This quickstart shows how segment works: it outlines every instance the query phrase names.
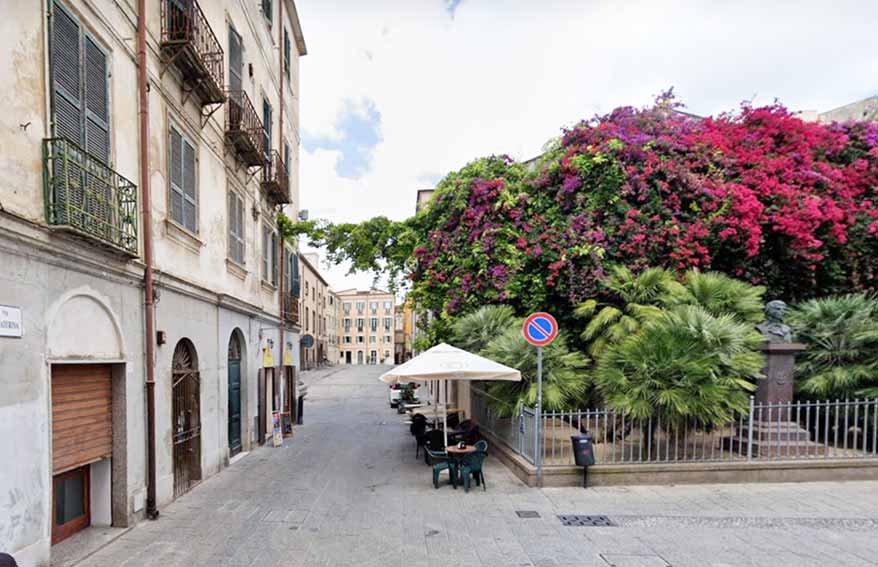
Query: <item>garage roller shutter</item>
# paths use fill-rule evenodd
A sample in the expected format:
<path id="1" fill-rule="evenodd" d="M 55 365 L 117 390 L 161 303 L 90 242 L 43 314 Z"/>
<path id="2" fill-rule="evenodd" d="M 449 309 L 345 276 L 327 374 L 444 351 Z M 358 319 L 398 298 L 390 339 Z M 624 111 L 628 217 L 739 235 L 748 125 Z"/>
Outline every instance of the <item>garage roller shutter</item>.
<path id="1" fill-rule="evenodd" d="M 53 475 L 112 456 L 112 418 L 111 367 L 107 365 L 60 365 L 52 367 L 52 415 Z"/>

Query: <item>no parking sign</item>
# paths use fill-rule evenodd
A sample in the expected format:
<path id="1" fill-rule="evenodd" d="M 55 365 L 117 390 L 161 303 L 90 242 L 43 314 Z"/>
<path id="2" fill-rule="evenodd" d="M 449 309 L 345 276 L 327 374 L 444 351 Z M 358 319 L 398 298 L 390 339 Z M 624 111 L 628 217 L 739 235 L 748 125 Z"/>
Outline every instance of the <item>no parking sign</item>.
<path id="1" fill-rule="evenodd" d="M 523 333 L 526 340 L 531 344 L 538 347 L 546 346 L 554 340 L 558 332 L 558 324 L 552 315 L 544 312 L 538 312 L 530 315 L 526 318 L 523 327 Z"/>

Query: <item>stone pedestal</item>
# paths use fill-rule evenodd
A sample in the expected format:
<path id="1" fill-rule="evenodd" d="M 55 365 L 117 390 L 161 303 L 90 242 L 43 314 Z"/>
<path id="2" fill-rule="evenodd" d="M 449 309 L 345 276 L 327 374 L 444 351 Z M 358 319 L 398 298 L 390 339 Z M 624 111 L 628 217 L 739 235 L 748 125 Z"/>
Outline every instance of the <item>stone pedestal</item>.
<path id="1" fill-rule="evenodd" d="M 794 381 L 794 366 L 796 353 L 805 350 L 805 345 L 800 343 L 786 343 L 764 342 L 761 350 L 766 355 L 766 365 L 763 370 L 764 378 L 758 381 L 755 399 L 757 404 L 766 404 L 791 403 L 793 399 Z"/>

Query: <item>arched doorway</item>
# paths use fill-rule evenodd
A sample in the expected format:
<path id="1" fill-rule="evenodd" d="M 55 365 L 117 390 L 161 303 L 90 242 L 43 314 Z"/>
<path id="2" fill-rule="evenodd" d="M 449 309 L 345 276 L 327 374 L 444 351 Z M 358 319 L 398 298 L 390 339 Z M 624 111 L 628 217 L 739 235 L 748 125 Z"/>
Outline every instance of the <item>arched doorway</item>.
<path id="1" fill-rule="evenodd" d="M 238 331 L 232 333 L 228 347 L 228 440 L 230 456 L 238 454 L 242 448 L 241 378 L 242 347 Z"/>
<path id="2" fill-rule="evenodd" d="M 200 381 L 197 357 L 194 347 L 188 339 L 182 339 L 175 348 L 172 363 L 172 408 L 174 483 L 174 492 L 175 498 L 188 491 L 201 477 Z"/>

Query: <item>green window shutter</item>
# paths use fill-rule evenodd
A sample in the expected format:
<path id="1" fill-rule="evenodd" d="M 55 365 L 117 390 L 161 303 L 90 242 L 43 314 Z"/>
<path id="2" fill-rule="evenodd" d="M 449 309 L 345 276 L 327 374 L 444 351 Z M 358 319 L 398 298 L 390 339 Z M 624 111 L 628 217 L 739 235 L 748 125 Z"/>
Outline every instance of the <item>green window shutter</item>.
<path id="1" fill-rule="evenodd" d="M 271 251 L 272 275 L 271 284 L 277 285 L 279 280 L 278 277 L 278 240 L 277 233 L 272 231 L 271 236 Z"/>
<path id="2" fill-rule="evenodd" d="M 285 28 L 284 30 L 283 42 L 284 56 L 284 71 L 287 78 L 290 79 L 291 61 L 291 44 L 288 32 Z"/>
<path id="3" fill-rule="evenodd" d="M 301 283 L 299 269 L 299 264 L 297 254 L 291 255 L 292 293 L 295 297 L 300 297 L 301 293 Z"/>
<path id="4" fill-rule="evenodd" d="M 240 91 L 242 87 L 243 61 L 242 54 L 242 45 L 240 35 L 230 25 L 229 30 L 229 83 L 231 91 Z"/>
<path id="5" fill-rule="evenodd" d="M 262 241 L 263 245 L 262 256 L 262 279 L 268 282 L 269 274 L 269 261 L 270 233 L 269 228 L 263 224 L 263 237 Z"/>
<path id="6" fill-rule="evenodd" d="M 172 125 L 169 130 L 169 164 L 168 168 L 169 172 L 169 187 L 170 215 L 171 219 L 181 225 L 185 226 L 183 210 L 184 197 L 182 163 L 183 163 L 182 152 L 182 147 L 183 141 L 180 132 Z"/>
<path id="7" fill-rule="evenodd" d="M 192 232 L 197 234 L 199 228 L 198 217 L 198 208 L 196 186 L 196 168 L 195 149 L 185 138 L 182 141 L 182 161 L 183 201 L 183 226 Z"/>
<path id="8" fill-rule="evenodd" d="M 271 26 L 273 19 L 272 0 L 262 0 L 262 9 L 264 16 Z"/>
<path id="9" fill-rule="evenodd" d="M 264 148 L 266 160 L 270 159 L 272 135 L 272 108 L 267 99 L 263 99 L 263 118 L 264 140 Z"/>
<path id="10" fill-rule="evenodd" d="M 85 118 L 85 141 L 86 151 L 103 162 L 108 164 L 110 160 L 110 146 L 108 92 L 108 76 L 107 55 L 91 37 L 86 35 L 84 40 L 85 64 L 84 82 Z"/>
<path id="11" fill-rule="evenodd" d="M 82 87 L 80 25 L 65 9 L 56 3 L 52 3 L 50 66 L 53 90 L 53 113 L 54 135 L 68 139 L 79 145 L 83 145 L 82 116 L 83 112 L 81 96 Z"/>
<path id="12" fill-rule="evenodd" d="M 244 264 L 243 218 L 243 200 L 236 193 L 229 191 L 229 254 L 232 260 L 239 264 Z"/>

